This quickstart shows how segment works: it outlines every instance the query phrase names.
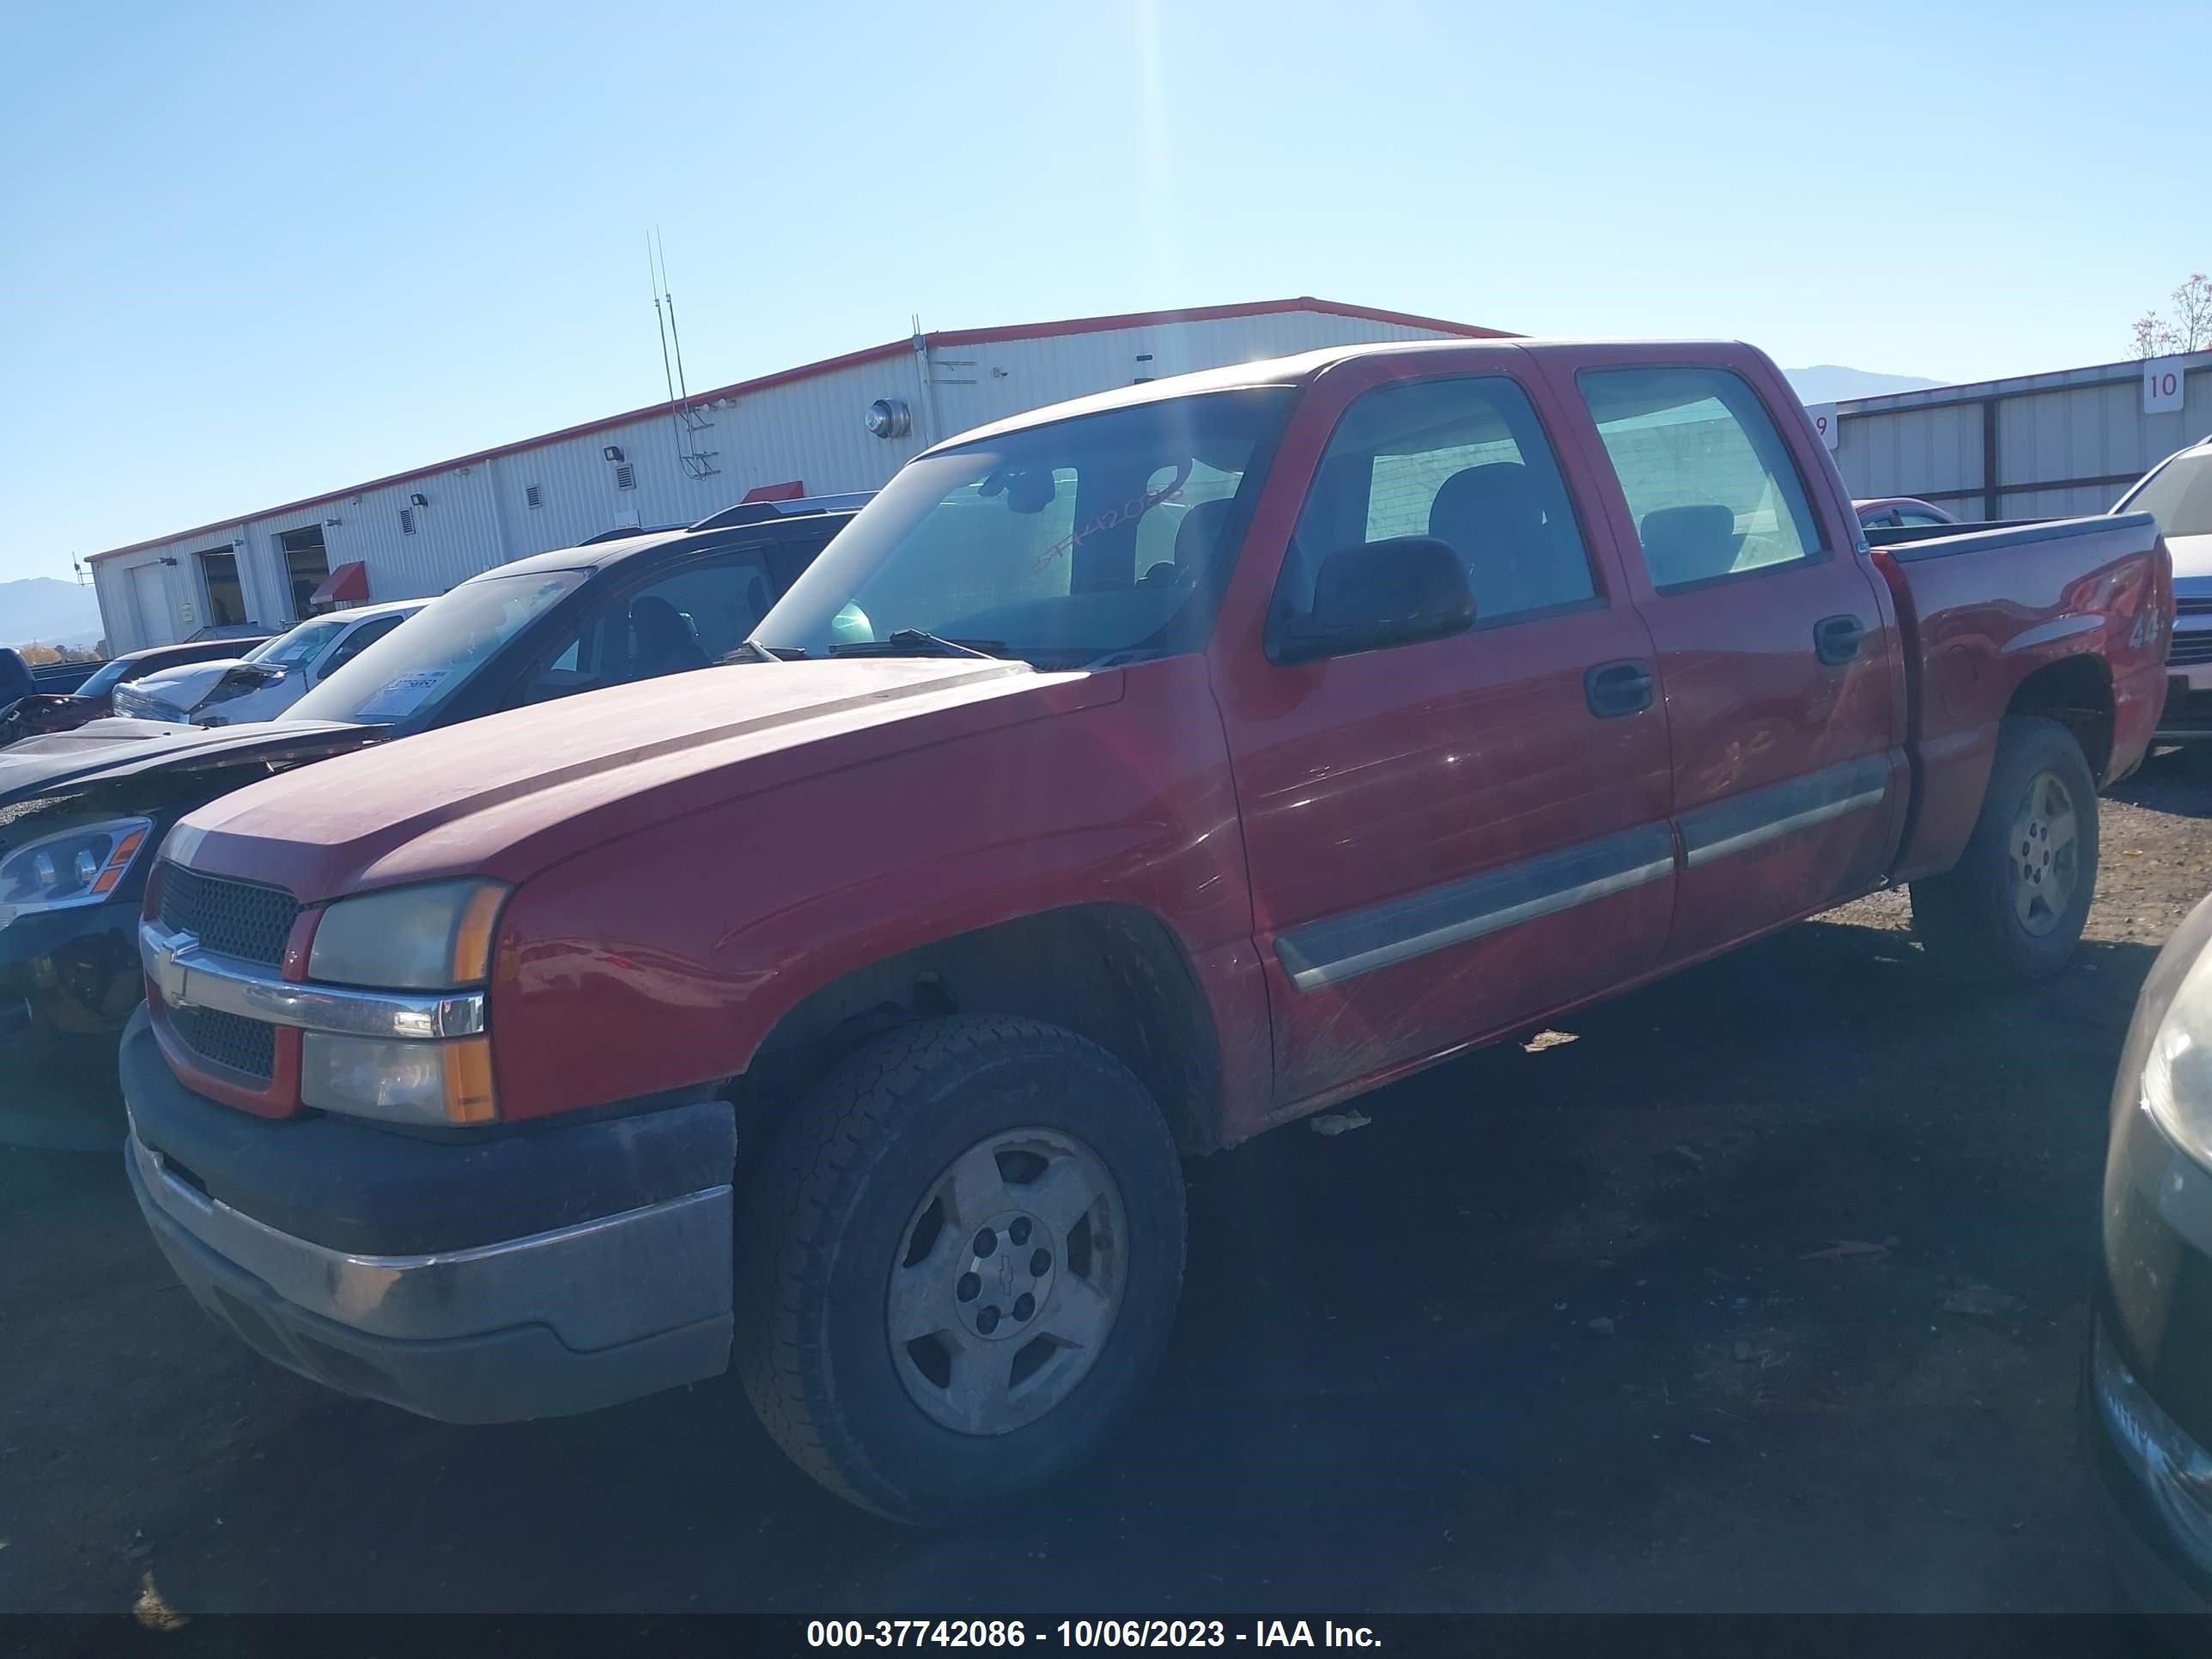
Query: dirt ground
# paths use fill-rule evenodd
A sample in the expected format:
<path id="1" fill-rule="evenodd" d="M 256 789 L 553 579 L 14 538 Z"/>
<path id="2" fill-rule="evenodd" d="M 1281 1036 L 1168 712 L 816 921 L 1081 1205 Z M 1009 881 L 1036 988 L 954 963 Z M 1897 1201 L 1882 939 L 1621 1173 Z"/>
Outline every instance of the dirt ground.
<path id="1" fill-rule="evenodd" d="M 123 1611 L 147 1588 L 185 1611 L 719 1609 L 876 1616 L 924 1611 L 1042 1615 L 1462 1610 L 2099 1610 L 2106 1583 L 2071 1411 L 2093 1261 L 2107 1094 L 2130 1006 L 2157 946 L 2212 882 L 2212 765 L 2162 760 L 2103 806 L 2103 889 L 2076 966 L 2028 994 L 1963 995 L 1924 970 L 1899 896 L 1882 895 L 1583 1016 L 1536 1042 L 1487 1051 L 1358 1103 L 1372 1124 L 1331 1139 L 1297 1127 L 1192 1166 L 1191 1277 L 1170 1361 L 1141 1417 L 1097 1468 L 976 1528 L 930 1535 L 863 1518 L 812 1486 L 772 1449 L 728 1380 L 584 1419 L 488 1429 L 446 1427 L 337 1397 L 270 1367 L 202 1318 L 146 1240 L 113 1158 L 0 1151 L 0 1610 Z"/>

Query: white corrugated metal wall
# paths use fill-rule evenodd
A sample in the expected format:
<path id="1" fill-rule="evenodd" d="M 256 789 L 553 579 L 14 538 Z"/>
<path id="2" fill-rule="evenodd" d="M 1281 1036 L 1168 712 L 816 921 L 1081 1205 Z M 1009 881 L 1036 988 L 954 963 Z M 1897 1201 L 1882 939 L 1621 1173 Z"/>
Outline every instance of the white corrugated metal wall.
<path id="1" fill-rule="evenodd" d="M 363 562 L 375 601 L 437 594 L 481 570 L 623 526 L 691 523 L 760 486 L 799 479 L 815 495 L 876 488 L 927 444 L 1012 414 L 1132 381 L 1342 344 L 1452 337 L 1438 331 L 1310 309 L 1062 334 L 941 343 L 930 353 L 927 380 L 919 354 L 905 350 L 756 388 L 701 411 L 712 425 L 690 436 L 665 412 L 357 491 L 343 491 L 292 509 L 98 558 L 93 568 L 111 651 L 191 635 L 210 616 L 199 553 L 234 550 L 250 617 L 273 628 L 294 619 L 277 538 L 294 528 L 321 525 L 330 566 Z M 904 439 L 881 441 L 866 431 L 864 411 L 878 398 L 908 404 L 914 426 Z M 131 572 L 154 564 L 169 607 L 163 628 L 139 616 Z M 690 447 L 714 453 L 714 474 L 695 478 L 679 458 L 687 435 Z M 608 447 L 620 448 L 634 487 L 620 489 Z M 419 492 L 428 504 L 411 508 L 414 531 L 403 530 L 400 514 Z M 526 504 L 533 485 L 542 505 Z"/>
<path id="2" fill-rule="evenodd" d="M 1856 497 L 1919 496 L 1972 520 L 1989 514 L 1986 421 L 1994 420 L 1996 495 L 1994 517 L 2053 517 L 2102 513 L 2157 461 L 2212 433 L 2212 351 L 2182 360 L 2184 403 L 2181 410 L 2145 414 L 2139 364 L 2102 365 L 1991 382 L 1887 395 L 1838 405 L 1837 461 L 1847 485 Z"/>

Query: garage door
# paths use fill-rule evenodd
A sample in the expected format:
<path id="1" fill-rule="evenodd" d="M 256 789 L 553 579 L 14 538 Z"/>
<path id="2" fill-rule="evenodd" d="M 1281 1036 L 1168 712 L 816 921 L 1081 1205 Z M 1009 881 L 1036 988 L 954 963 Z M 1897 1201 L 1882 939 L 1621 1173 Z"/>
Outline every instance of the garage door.
<path id="1" fill-rule="evenodd" d="M 175 643 L 178 637 L 172 622 L 163 568 L 156 562 L 132 568 L 133 587 L 140 623 L 140 637 L 137 643 L 142 647 Z"/>

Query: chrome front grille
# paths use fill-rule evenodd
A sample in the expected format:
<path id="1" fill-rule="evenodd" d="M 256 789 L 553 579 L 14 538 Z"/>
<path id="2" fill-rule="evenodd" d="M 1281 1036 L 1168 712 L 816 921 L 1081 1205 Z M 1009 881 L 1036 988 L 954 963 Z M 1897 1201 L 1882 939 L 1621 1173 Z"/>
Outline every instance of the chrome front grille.
<path id="1" fill-rule="evenodd" d="M 2177 632 L 2171 638 L 2166 661 L 2171 665 L 2189 665 L 2212 663 L 2212 629 L 2189 632 Z"/>
<path id="2" fill-rule="evenodd" d="M 301 906 L 289 894 L 276 888 L 208 876 L 173 863 L 164 865 L 161 872 L 157 918 L 164 930 L 193 935 L 205 951 L 271 968 L 282 967 L 285 945 Z"/>
<path id="3" fill-rule="evenodd" d="M 165 1011 L 171 1030 L 193 1054 L 210 1065 L 264 1084 L 273 1077 L 276 1028 L 268 1024 L 230 1013 L 190 1006 L 171 1006 Z"/>

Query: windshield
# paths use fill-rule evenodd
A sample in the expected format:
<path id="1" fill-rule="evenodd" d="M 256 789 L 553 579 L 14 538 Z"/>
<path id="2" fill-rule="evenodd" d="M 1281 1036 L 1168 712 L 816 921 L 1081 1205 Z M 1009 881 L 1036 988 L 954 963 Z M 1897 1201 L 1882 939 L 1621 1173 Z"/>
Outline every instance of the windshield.
<path id="1" fill-rule="evenodd" d="M 95 698 L 110 693 L 131 665 L 131 659 L 120 658 L 110 660 L 82 684 L 75 695 L 88 698 Z"/>
<path id="2" fill-rule="evenodd" d="M 771 649 L 822 656 L 892 647 L 892 635 L 916 629 L 1043 665 L 1065 666 L 1156 643 L 1179 615 L 1211 611 L 1233 551 L 1222 531 L 1262 478 L 1255 459 L 1291 397 L 1288 388 L 1265 387 L 1170 399 L 1019 430 L 927 456 L 908 465 L 838 538 L 762 623 L 753 637 Z"/>
<path id="3" fill-rule="evenodd" d="M 256 659 L 289 665 L 311 663 L 332 644 L 348 624 L 343 620 L 318 620 L 301 623 L 269 643 Z"/>
<path id="4" fill-rule="evenodd" d="M 285 718 L 420 727 L 430 724 L 483 664 L 521 629 L 586 580 L 588 572 L 577 570 L 508 575 L 491 574 L 470 580 L 430 605 L 338 669 L 288 711 Z"/>
<path id="5" fill-rule="evenodd" d="M 2114 511 L 2151 513 L 2165 537 L 2212 535 L 2212 453 L 2196 453 L 2173 458 L 2149 476 Z"/>

